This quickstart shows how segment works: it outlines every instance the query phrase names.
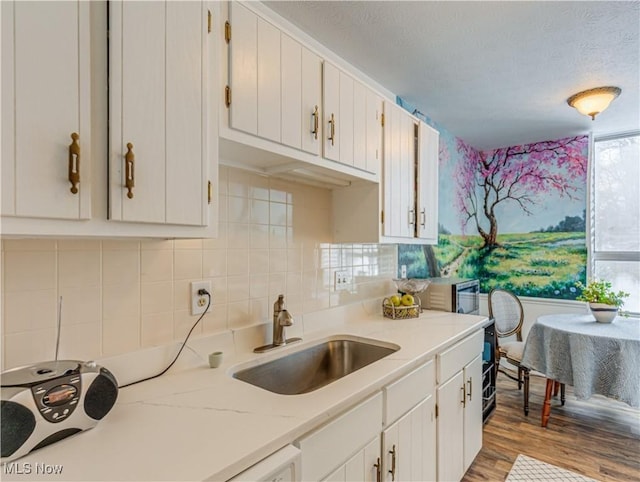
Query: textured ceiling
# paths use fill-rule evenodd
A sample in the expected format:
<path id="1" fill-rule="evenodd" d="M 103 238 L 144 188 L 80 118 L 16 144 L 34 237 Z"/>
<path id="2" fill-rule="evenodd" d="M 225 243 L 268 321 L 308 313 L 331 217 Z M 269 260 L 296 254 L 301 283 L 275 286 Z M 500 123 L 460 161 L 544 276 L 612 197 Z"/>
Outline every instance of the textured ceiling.
<path id="1" fill-rule="evenodd" d="M 480 150 L 558 138 L 583 133 L 607 134 L 640 129 L 640 1 L 588 1 L 582 2 L 512 1 L 264 1 L 265 5 L 297 26 L 382 85 L 403 98 L 451 132 Z M 622 95 L 593 122 L 566 104 L 566 99 L 576 92 L 603 85 L 613 85 L 622 88 Z"/>

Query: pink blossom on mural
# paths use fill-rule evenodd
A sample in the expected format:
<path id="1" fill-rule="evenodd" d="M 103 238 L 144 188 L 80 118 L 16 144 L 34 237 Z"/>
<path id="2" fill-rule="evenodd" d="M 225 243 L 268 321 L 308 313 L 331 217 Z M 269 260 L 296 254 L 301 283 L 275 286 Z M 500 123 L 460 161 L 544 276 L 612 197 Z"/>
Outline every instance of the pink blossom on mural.
<path id="1" fill-rule="evenodd" d="M 456 193 L 456 207 L 460 213 L 463 232 L 471 221 L 484 240 L 484 246 L 497 246 L 498 224 L 495 209 L 501 203 L 507 202 L 516 203 L 525 214 L 530 215 L 532 207 L 540 201 L 544 194 L 555 193 L 562 197 L 575 198 L 584 187 L 587 174 L 586 135 L 558 140 L 513 146 L 482 152 L 478 151 L 457 138 L 456 149 L 465 161 L 458 163 L 455 174 L 457 186 Z M 487 222 L 490 228 L 485 230 Z"/>

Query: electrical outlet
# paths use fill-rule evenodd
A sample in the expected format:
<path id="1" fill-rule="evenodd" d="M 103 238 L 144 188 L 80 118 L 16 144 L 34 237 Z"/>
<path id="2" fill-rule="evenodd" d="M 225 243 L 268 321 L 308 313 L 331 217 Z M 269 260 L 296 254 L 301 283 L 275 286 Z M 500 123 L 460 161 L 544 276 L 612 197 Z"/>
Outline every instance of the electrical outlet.
<path id="1" fill-rule="evenodd" d="M 336 291 L 345 290 L 350 288 L 351 282 L 351 276 L 349 271 L 336 271 L 335 273 L 334 286 Z"/>
<path id="2" fill-rule="evenodd" d="M 211 281 L 200 281 L 198 282 L 191 282 L 190 285 L 191 311 L 191 315 L 197 315 L 202 314 L 205 310 L 209 300 L 207 295 L 198 295 L 198 291 L 202 289 L 206 290 L 212 296 Z"/>
<path id="3" fill-rule="evenodd" d="M 407 269 L 406 265 L 401 265 L 401 278 L 407 278 Z"/>

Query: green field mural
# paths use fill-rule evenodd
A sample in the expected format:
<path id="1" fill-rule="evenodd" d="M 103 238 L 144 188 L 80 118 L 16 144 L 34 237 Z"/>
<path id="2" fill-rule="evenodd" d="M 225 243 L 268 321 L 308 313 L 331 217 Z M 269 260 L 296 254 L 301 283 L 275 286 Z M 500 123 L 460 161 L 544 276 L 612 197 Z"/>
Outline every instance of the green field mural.
<path id="1" fill-rule="evenodd" d="M 583 136 L 512 146 L 486 151 L 478 151 L 398 99 L 398 103 L 440 131 L 439 162 L 439 244 L 435 246 L 399 245 L 398 267 L 406 265 L 408 277 L 447 277 L 476 278 L 480 280 L 482 293 L 497 287 L 508 289 L 521 296 L 566 299 L 575 299 L 580 293 L 574 284 L 586 281 L 586 193 L 588 138 Z"/>

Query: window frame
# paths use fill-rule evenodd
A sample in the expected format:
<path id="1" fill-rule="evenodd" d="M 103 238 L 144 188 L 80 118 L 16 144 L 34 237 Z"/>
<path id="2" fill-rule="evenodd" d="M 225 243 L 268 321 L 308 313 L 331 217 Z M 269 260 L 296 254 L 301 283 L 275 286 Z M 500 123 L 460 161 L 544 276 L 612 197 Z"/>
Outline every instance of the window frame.
<path id="1" fill-rule="evenodd" d="M 602 142 L 606 141 L 640 136 L 640 130 L 636 130 L 627 132 L 602 135 L 594 135 L 592 132 L 589 136 L 588 170 L 587 193 L 587 207 L 588 211 L 587 222 L 587 232 L 588 236 L 587 249 L 587 276 L 589 281 L 595 278 L 595 266 L 597 261 L 609 261 L 632 262 L 640 263 L 640 250 L 636 251 L 596 251 L 595 215 L 595 186 L 596 182 L 595 175 L 595 146 L 596 142 Z M 634 311 L 626 310 L 629 314 L 640 315 L 640 312 Z"/>

